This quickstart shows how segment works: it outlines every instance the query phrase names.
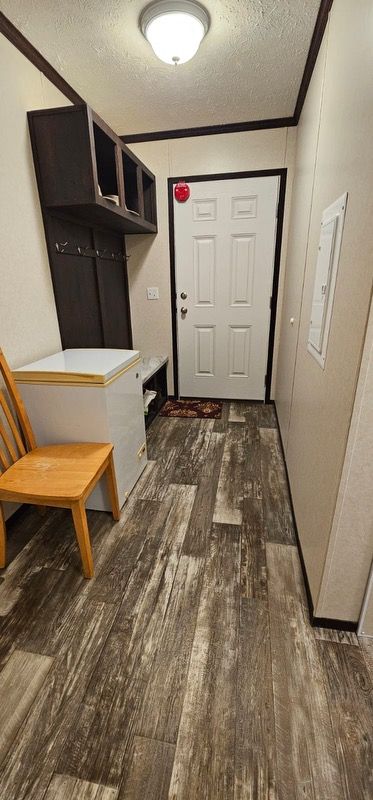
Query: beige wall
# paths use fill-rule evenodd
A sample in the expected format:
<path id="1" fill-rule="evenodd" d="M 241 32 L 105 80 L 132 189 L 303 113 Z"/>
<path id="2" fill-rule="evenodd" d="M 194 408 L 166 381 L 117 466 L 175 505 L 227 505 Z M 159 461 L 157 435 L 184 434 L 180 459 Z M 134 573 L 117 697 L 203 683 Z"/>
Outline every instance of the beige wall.
<path id="1" fill-rule="evenodd" d="M 145 235 L 127 237 L 127 252 L 131 257 L 129 261 L 129 275 L 134 346 L 142 351 L 143 355 L 166 354 L 172 359 L 170 283 L 167 182 L 168 177 L 289 167 L 282 254 L 284 259 L 290 202 L 296 132 L 294 128 L 269 130 L 189 138 L 137 144 L 131 147 L 155 174 L 157 181 L 158 235 L 153 237 Z M 160 290 L 160 301 L 147 301 L 146 296 L 146 286 L 158 286 Z M 279 309 L 281 309 L 281 297 L 283 282 L 283 270 L 281 267 L 279 298 Z M 273 375 L 276 379 L 277 338 L 275 346 Z M 169 392 L 173 391 L 171 362 L 169 372 L 170 379 Z"/>
<path id="2" fill-rule="evenodd" d="M 373 553 L 373 302 L 370 312 L 356 394 L 343 469 L 325 564 L 323 578 L 316 611 L 317 616 L 358 620 L 362 601 L 362 594 L 368 579 Z M 371 633 L 373 636 L 373 595 L 372 598 L 372 624 Z"/>
<path id="3" fill-rule="evenodd" d="M 33 109 L 68 104 L 68 100 L 4 37 L 0 34 L 0 83 L 1 87 L 0 164 L 1 208 L 0 221 L 0 343 L 11 365 L 15 367 L 61 349 L 61 344 L 52 287 L 28 131 L 26 112 Z"/>
<path id="4" fill-rule="evenodd" d="M 282 440 L 286 451 L 290 419 L 295 362 L 297 350 L 305 266 L 307 254 L 310 216 L 315 177 L 317 145 L 319 132 L 323 84 L 324 80 L 327 39 L 327 34 L 323 40 L 320 51 L 297 130 L 296 155 L 293 185 L 291 214 L 286 263 L 280 335 L 280 346 L 278 356 L 276 388 L 276 406 L 281 428 Z"/>
<path id="5" fill-rule="evenodd" d="M 372 283 L 373 231 L 371 223 L 373 208 L 373 152 L 371 146 L 371 132 L 373 124 L 372 86 L 373 58 L 373 6 L 370 0 L 353 3 L 348 0 L 335 0 L 300 128 L 296 164 L 296 176 L 290 233 L 283 321 L 279 352 L 278 403 L 281 429 L 286 445 L 286 454 L 297 523 L 314 605 L 318 608 L 318 599 L 342 470 L 368 313 Z M 321 217 L 322 211 L 347 190 L 349 194 L 325 371 L 321 368 L 307 351 L 307 340 Z M 344 592 L 346 572 L 335 575 L 334 593 Z M 334 605 L 323 603 L 324 616 L 341 616 Z M 298 335 L 289 332 L 289 317 L 300 318 Z M 361 585 L 356 588 L 361 601 L 365 586 Z M 356 612 L 350 609 L 348 619 L 356 619 Z"/>

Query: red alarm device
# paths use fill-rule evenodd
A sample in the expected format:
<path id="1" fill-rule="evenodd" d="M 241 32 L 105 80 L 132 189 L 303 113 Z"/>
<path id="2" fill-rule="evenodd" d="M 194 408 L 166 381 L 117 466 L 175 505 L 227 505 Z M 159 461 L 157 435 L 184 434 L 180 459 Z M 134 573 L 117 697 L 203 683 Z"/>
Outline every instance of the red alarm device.
<path id="1" fill-rule="evenodd" d="M 184 181 L 180 181 L 175 185 L 174 192 L 174 196 L 177 202 L 181 203 L 185 202 L 189 199 L 190 195 L 190 188 L 188 184 Z"/>

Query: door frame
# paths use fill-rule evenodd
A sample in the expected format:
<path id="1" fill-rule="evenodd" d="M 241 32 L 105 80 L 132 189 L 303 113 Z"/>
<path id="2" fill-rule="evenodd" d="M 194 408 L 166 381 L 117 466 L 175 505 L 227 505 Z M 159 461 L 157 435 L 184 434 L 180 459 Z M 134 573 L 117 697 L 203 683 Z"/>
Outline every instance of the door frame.
<path id="1" fill-rule="evenodd" d="M 277 307 L 282 240 L 287 174 L 287 168 L 236 172 L 198 175 L 169 177 L 168 184 L 169 245 L 170 261 L 171 299 L 172 338 L 173 352 L 174 388 L 174 396 L 179 399 L 179 377 L 177 327 L 175 242 L 173 192 L 173 184 L 183 180 L 188 183 L 207 181 L 229 180 L 244 178 L 255 178 L 276 176 L 280 178 L 277 214 L 277 222 L 271 302 L 271 308 L 268 347 L 267 366 L 265 380 L 266 385 L 265 398 L 265 403 L 269 403 L 271 391 L 274 343 Z"/>

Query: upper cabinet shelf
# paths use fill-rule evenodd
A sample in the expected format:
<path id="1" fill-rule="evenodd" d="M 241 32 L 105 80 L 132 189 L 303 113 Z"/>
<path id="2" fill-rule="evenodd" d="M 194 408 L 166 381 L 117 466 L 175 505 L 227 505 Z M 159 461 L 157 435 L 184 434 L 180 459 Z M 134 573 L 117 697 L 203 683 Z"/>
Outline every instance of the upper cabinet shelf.
<path id="1" fill-rule="evenodd" d="M 42 205 L 49 209 L 71 214 L 94 225 L 99 225 L 125 233 L 156 233 L 157 227 L 155 177 L 94 111 L 85 104 L 30 112 L 28 116 L 32 143 Z"/>

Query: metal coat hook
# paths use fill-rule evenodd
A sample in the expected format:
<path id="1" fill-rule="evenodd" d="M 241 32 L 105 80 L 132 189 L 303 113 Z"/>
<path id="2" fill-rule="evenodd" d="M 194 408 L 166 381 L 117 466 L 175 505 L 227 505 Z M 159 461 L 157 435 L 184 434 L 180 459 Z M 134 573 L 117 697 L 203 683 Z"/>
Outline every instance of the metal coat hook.
<path id="1" fill-rule="evenodd" d="M 67 241 L 63 243 L 56 243 L 56 248 L 57 252 L 63 253 L 65 248 L 68 244 L 68 241 Z"/>
<path id="2" fill-rule="evenodd" d="M 117 252 L 110 251 L 106 248 L 100 249 L 96 248 L 92 248 L 87 245 L 72 244 L 68 240 L 65 242 L 56 242 L 55 245 L 57 253 L 62 254 L 75 256 L 78 255 L 82 257 L 95 258 L 99 258 L 102 260 L 108 260 L 118 262 L 127 262 L 128 258 L 130 257 L 119 251 Z"/>

